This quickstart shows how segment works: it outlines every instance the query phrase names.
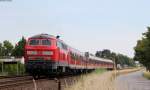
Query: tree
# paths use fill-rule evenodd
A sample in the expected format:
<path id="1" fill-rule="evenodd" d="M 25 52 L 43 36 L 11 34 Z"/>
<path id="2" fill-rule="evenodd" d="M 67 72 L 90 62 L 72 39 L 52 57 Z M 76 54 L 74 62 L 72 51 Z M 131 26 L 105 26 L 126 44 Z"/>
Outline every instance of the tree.
<path id="1" fill-rule="evenodd" d="M 102 52 L 102 57 L 106 58 L 110 58 L 111 56 L 111 51 L 107 49 L 104 49 Z"/>
<path id="2" fill-rule="evenodd" d="M 111 59 L 111 51 L 107 49 L 102 50 L 104 51 L 97 51 L 95 55 L 98 57 L 107 58 Z"/>
<path id="3" fill-rule="evenodd" d="M 134 66 L 134 62 L 133 59 L 132 59 L 129 57 L 125 55 L 121 54 L 117 54 L 114 52 L 109 51 L 111 50 L 105 49 L 102 51 L 97 51 L 95 55 L 98 57 L 103 58 L 110 59 L 115 62 L 116 66 L 118 65 L 116 64 L 120 64 L 122 67 L 127 66 Z"/>
<path id="4" fill-rule="evenodd" d="M 0 44 L 0 57 L 3 56 L 2 51 L 3 47 L 1 42 Z"/>
<path id="5" fill-rule="evenodd" d="M 146 67 L 147 71 L 150 71 L 150 27 L 146 28 L 148 29 L 148 31 L 144 33 L 143 32 L 143 36 L 142 39 L 137 41 L 137 44 L 134 49 L 135 51 L 134 61 L 135 60 L 137 60 L 141 63 Z"/>
<path id="6" fill-rule="evenodd" d="M 13 46 L 8 40 L 4 40 L 6 41 L 3 41 L 3 45 L 2 50 L 3 56 L 10 56 L 14 47 Z"/>
<path id="7" fill-rule="evenodd" d="M 24 49 L 26 42 L 25 38 L 23 36 L 22 39 L 17 43 L 19 44 L 16 44 L 14 49 L 12 55 L 16 57 L 20 57 L 24 56 Z"/>

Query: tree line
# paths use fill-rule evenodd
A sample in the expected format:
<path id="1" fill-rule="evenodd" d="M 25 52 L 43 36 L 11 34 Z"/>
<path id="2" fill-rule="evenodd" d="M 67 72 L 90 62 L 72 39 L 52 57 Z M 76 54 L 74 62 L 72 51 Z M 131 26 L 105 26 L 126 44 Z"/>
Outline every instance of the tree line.
<path id="1" fill-rule="evenodd" d="M 142 38 L 141 39 L 137 41 L 137 45 L 134 47 L 135 53 L 134 60 L 137 60 L 138 61 L 146 67 L 147 71 L 150 71 L 150 27 L 147 27 L 147 31 L 146 32 L 142 34 Z"/>
<path id="2" fill-rule="evenodd" d="M 112 50 L 105 49 L 101 51 L 97 51 L 95 55 L 96 56 L 102 58 L 113 60 L 116 64 L 116 66 L 119 65 L 122 67 L 128 67 L 136 65 L 135 64 L 134 60 L 131 58 L 127 56 L 122 54 L 118 54 L 114 52 L 110 51 Z"/>
<path id="3" fill-rule="evenodd" d="M 6 40 L 2 41 L 4 42 L 0 42 L 0 58 L 3 58 L 11 56 L 17 57 L 21 57 L 24 56 L 24 48 L 26 41 L 24 37 L 22 37 L 16 45 L 13 45 L 10 41 Z"/>

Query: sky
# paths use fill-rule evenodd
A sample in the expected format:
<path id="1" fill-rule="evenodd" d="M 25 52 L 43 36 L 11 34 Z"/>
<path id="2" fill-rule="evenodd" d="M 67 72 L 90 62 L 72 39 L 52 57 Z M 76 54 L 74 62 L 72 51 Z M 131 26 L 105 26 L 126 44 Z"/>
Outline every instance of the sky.
<path id="1" fill-rule="evenodd" d="M 137 40 L 138 40 L 142 37 L 142 33 L 146 31 L 148 26 L 150 25 L 150 11 L 149 13 L 150 5 L 150 0 L 0 0 L 0 42 L 3 42 L 4 40 L 8 40 L 15 44 L 23 36 L 27 38 L 36 34 L 47 33 L 53 35 L 60 35 L 62 40 L 63 40 L 68 44 L 73 47 L 83 52 L 89 51 L 94 54 L 98 50 L 109 49 L 117 53 L 121 53 L 133 57 L 134 55 L 134 51 L 133 49 L 136 44 Z"/>

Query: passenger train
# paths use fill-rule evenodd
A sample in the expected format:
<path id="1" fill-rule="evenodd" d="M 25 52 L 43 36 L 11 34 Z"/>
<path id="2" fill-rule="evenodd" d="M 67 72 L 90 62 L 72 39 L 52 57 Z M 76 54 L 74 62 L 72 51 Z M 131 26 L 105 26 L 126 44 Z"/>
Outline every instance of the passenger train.
<path id="1" fill-rule="evenodd" d="M 68 45 L 63 41 L 59 39 L 59 36 L 56 37 L 48 34 L 40 34 L 38 35 L 33 36 L 29 38 L 28 38 L 27 42 L 25 46 L 25 63 L 26 71 L 30 74 L 34 76 L 39 75 L 48 75 L 52 74 L 71 73 L 80 73 L 96 69 L 103 68 L 109 69 L 113 69 L 114 65 L 114 64 L 111 60 L 100 58 L 97 57 L 88 53 L 84 53 L 79 51 L 80 50 L 75 49 Z"/>

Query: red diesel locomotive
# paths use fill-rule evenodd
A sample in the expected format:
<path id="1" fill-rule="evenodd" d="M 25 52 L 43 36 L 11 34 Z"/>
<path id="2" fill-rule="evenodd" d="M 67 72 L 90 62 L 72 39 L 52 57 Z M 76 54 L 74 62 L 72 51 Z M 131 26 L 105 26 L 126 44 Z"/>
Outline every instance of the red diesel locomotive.
<path id="1" fill-rule="evenodd" d="M 73 48 L 72 48 L 59 39 L 59 37 L 55 37 L 51 35 L 45 34 L 38 34 L 40 35 L 36 35 L 29 38 L 26 44 L 25 49 L 25 63 L 26 71 L 32 75 L 48 75 L 54 73 L 72 73 L 83 72 L 94 69 L 101 68 L 113 69 L 113 64 L 112 60 L 108 60 L 101 58 L 96 57 L 88 54 L 82 53 L 79 51 Z"/>

